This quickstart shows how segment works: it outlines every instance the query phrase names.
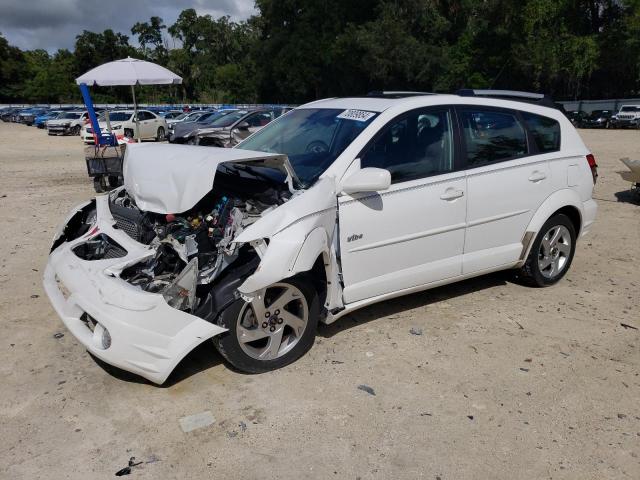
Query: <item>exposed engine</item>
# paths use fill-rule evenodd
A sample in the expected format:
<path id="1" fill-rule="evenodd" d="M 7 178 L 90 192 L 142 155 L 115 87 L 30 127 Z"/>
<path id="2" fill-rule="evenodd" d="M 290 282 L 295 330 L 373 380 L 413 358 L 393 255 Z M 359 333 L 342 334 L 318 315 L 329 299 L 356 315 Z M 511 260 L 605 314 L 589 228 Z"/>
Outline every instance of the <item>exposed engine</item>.
<path id="1" fill-rule="evenodd" d="M 180 214 L 158 214 L 141 211 L 124 189 L 112 191 L 110 201 L 110 208 L 117 226 L 137 241 L 147 244 L 155 249 L 155 255 L 146 261 L 130 266 L 122 271 L 121 278 L 145 291 L 162 294 L 170 305 L 181 310 L 194 311 L 203 300 L 214 282 L 228 266 L 237 261 L 247 263 L 247 257 L 256 255 L 250 247 L 237 245 L 232 241 L 240 232 L 270 210 L 285 202 L 291 195 L 285 184 L 266 181 L 255 176 L 251 181 L 246 178 L 241 182 L 224 174 L 216 177 L 216 187 L 191 210 Z"/>

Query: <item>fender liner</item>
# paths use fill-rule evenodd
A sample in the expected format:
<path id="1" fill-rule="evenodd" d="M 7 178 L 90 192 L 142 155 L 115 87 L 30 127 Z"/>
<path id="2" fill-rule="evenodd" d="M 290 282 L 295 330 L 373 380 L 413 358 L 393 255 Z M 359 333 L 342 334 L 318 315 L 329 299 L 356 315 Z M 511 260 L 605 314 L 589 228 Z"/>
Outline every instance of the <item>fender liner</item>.
<path id="1" fill-rule="evenodd" d="M 571 189 L 563 189 L 555 192 L 548 197 L 540 206 L 536 211 L 525 231 L 523 239 L 523 250 L 520 257 L 520 260 L 517 266 L 522 266 L 528 257 L 531 246 L 537 234 L 547 220 L 557 211 L 566 207 L 572 207 L 576 209 L 580 217 L 580 224 L 582 230 L 583 207 L 583 203 L 578 193 Z M 580 232 L 576 232 L 576 238 L 580 238 Z"/>

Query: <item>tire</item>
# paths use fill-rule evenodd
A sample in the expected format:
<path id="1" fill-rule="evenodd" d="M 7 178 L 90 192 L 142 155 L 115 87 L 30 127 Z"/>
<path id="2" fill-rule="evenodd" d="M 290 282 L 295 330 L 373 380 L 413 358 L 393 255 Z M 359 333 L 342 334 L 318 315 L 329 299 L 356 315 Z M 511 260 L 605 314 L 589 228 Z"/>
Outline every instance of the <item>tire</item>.
<path id="1" fill-rule="evenodd" d="M 109 175 L 107 181 L 108 179 L 108 185 L 110 190 L 114 189 L 123 184 L 121 181 L 120 177 L 116 175 Z"/>
<path id="2" fill-rule="evenodd" d="M 80 135 L 81 128 L 79 125 L 75 125 L 71 130 L 71 135 L 76 136 Z"/>
<path id="3" fill-rule="evenodd" d="M 569 218 L 563 214 L 557 214 L 547 220 L 540 230 L 533 243 L 527 260 L 520 271 L 520 275 L 526 283 L 536 287 L 544 287 L 552 285 L 561 280 L 570 268 L 575 251 L 576 241 L 575 227 Z"/>
<path id="4" fill-rule="evenodd" d="M 157 142 L 165 140 L 165 131 L 164 127 L 159 127 L 157 131 L 156 140 Z"/>
<path id="5" fill-rule="evenodd" d="M 319 315 L 318 296 L 310 281 L 303 276 L 296 276 L 277 283 L 266 289 L 249 304 L 242 299 L 236 300 L 219 315 L 217 324 L 229 331 L 213 338 L 214 344 L 220 353 L 232 366 L 241 371 L 249 373 L 262 373 L 283 367 L 295 361 L 307 352 L 314 343 Z M 288 303 L 278 304 L 281 294 L 291 298 Z M 240 340 L 244 336 L 246 340 Z"/>
<path id="6" fill-rule="evenodd" d="M 130 138 L 134 138 L 134 131 L 131 129 L 124 129 L 124 131 L 123 132 L 126 137 Z"/>
<path id="7" fill-rule="evenodd" d="M 93 178 L 94 190 L 98 193 L 103 193 L 107 190 L 105 178 L 101 176 L 97 176 Z"/>

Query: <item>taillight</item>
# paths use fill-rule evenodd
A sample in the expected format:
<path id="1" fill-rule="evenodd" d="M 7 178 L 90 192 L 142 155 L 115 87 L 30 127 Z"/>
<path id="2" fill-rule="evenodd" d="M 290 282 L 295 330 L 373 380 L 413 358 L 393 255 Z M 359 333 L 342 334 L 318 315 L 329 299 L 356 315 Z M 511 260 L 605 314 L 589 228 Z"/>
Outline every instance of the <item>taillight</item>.
<path id="1" fill-rule="evenodd" d="M 587 160 L 592 173 L 593 181 L 594 185 L 595 185 L 598 175 L 597 170 L 598 164 L 597 166 L 596 160 L 593 154 L 588 154 L 586 157 Z"/>

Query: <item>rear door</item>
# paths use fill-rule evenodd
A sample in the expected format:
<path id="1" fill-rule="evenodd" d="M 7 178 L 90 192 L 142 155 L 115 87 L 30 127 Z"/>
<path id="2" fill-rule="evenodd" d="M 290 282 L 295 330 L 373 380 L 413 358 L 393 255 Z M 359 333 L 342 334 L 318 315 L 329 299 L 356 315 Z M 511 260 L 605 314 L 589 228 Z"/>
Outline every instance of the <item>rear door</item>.
<path id="1" fill-rule="evenodd" d="M 463 261 L 463 273 L 470 273 L 507 265 L 518 261 L 522 251 L 525 230 L 536 210 L 551 193 L 552 185 L 548 154 L 540 154 L 534 139 L 528 131 L 522 114 L 518 111 L 480 106 L 465 106 L 457 108 L 460 125 L 462 154 L 466 163 L 468 196 L 467 213 L 467 225 Z"/>

